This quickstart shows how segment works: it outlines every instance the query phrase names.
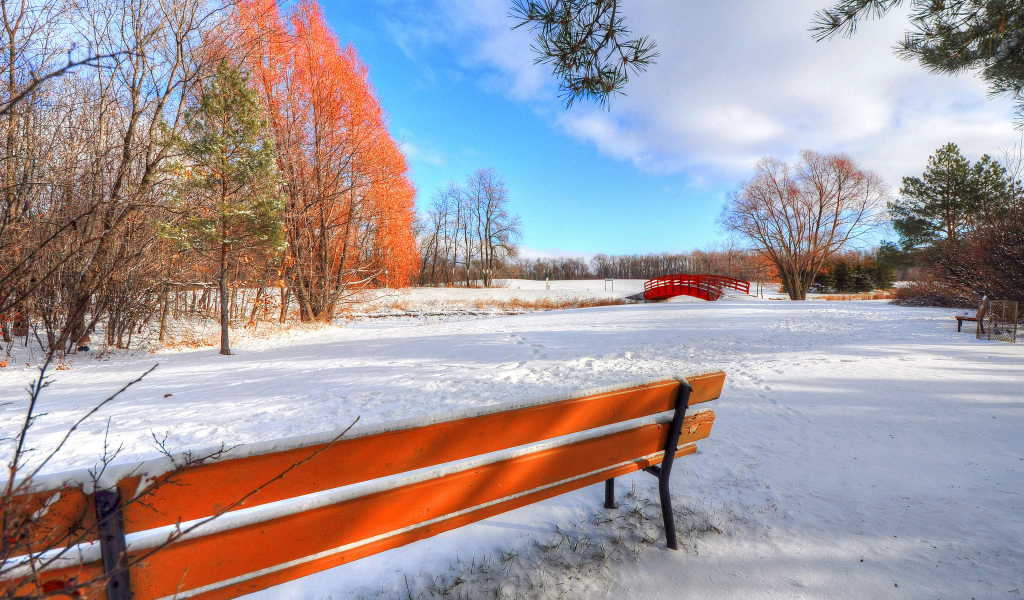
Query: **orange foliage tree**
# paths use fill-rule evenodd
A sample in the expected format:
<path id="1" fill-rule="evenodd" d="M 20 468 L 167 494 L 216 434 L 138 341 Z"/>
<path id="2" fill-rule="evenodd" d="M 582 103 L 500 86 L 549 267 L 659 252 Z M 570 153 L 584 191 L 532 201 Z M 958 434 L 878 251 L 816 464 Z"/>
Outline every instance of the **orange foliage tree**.
<path id="1" fill-rule="evenodd" d="M 267 110 L 287 195 L 284 219 L 288 248 L 283 271 L 289 294 L 294 294 L 303 321 L 329 320 L 345 298 L 355 290 L 374 285 L 406 286 L 415 275 L 418 259 L 413 229 L 415 191 L 409 179 L 406 158 L 387 130 L 384 111 L 369 81 L 367 69 L 351 45 L 342 48 L 314 0 L 301 0 L 283 15 L 274 0 L 244 0 L 238 4 L 239 46 Z"/>

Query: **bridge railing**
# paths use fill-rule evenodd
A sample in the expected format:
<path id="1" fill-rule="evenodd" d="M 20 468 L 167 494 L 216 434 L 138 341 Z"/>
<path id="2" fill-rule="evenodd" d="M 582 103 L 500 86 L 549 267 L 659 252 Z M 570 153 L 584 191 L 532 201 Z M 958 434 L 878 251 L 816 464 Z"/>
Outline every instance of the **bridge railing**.
<path id="1" fill-rule="evenodd" d="M 661 299 L 681 295 L 687 295 L 711 301 L 717 300 L 722 294 L 723 288 L 729 288 L 749 294 L 750 282 L 724 276 L 712 275 L 695 275 L 679 274 L 655 278 L 645 282 L 644 289 L 645 299 Z"/>
<path id="2" fill-rule="evenodd" d="M 750 289 L 750 282 L 725 276 L 711 275 L 703 275 L 702 277 L 715 281 L 721 288 L 729 288 L 748 294 Z"/>

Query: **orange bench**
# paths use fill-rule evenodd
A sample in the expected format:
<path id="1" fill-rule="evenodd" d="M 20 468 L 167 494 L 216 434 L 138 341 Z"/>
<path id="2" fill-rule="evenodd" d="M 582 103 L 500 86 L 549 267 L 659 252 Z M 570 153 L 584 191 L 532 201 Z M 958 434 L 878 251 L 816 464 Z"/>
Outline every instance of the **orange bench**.
<path id="1" fill-rule="evenodd" d="M 613 478 L 641 469 L 658 476 L 668 548 L 677 548 L 668 483 L 674 459 L 697 451 L 694 442 L 709 436 L 715 416 L 710 410 L 687 414 L 688 407 L 720 397 L 726 374 L 719 372 L 644 381 L 556 397 L 501 404 L 447 414 L 353 429 L 339 440 L 334 432 L 242 446 L 199 466 L 173 469 L 168 458 L 120 467 L 105 475 L 115 483 L 93 494 L 81 473 L 60 474 L 36 481 L 32 493 L 20 497 L 18 505 L 39 515 L 29 541 L 37 548 L 70 548 L 36 575 L 9 576 L 1 585 L 74 591 L 74 598 L 119 600 L 230 599 L 318 572 L 577 489 L 605 481 L 605 506 L 613 506 Z"/>

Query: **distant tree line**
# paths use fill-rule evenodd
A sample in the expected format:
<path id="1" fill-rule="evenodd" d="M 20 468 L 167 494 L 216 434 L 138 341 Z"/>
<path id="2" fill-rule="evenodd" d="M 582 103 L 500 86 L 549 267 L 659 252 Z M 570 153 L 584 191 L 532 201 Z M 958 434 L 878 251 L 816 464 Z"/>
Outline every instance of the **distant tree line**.
<path id="1" fill-rule="evenodd" d="M 732 248 L 697 250 L 687 253 L 671 253 L 616 255 L 599 254 L 588 260 L 576 257 L 520 259 L 510 262 L 503 275 L 508 278 L 542 280 L 546 279 L 567 280 L 610 278 L 625 279 L 645 279 L 674 274 L 711 274 L 722 275 L 750 281 L 774 281 L 774 271 L 768 263 L 751 251 Z"/>

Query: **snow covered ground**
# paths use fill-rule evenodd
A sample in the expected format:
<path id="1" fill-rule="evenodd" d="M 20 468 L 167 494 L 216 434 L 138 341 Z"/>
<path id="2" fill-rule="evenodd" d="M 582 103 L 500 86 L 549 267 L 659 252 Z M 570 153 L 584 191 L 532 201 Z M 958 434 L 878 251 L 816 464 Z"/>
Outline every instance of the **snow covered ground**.
<path id="1" fill-rule="evenodd" d="M 562 392 L 675 372 L 719 367 L 729 373 L 723 397 L 711 406 L 718 416 L 712 438 L 698 445 L 701 451 L 678 461 L 672 482 L 680 504 L 711 525 L 684 539 L 686 551 L 667 552 L 661 540 L 639 557 L 612 561 L 579 596 L 618 598 L 1013 598 L 1024 593 L 1024 345 L 975 340 L 971 334 L 957 334 L 952 310 L 900 308 L 879 301 L 806 303 L 728 300 L 629 305 L 459 320 L 375 319 L 234 344 L 236 356 L 220 357 L 215 349 L 112 355 L 100 360 L 77 358 L 70 370 L 56 372 L 44 398 L 34 447 L 52 445 L 71 420 L 156 362 L 157 370 L 89 424 L 52 466 L 53 471 L 93 465 L 101 452 L 106 419 L 126 461 L 154 455 L 151 431 L 175 449 L 250 442 L 335 429 L 359 416 L 365 424 Z M 555 526 L 574 535 L 600 537 L 602 486 L 595 486 L 257 594 L 260 599 L 396 598 L 435 575 L 450 576 L 449 566 L 499 558 L 513 549 L 526 561 L 555 535 Z M 16 429 L 33 370 L 22 360 L 0 371 L 0 399 L 0 436 Z M 445 304 L 445 295 L 493 293 L 487 290 L 414 290 L 404 293 L 413 302 Z M 640 496 L 654 497 L 652 476 L 639 474 L 617 480 L 620 497 L 636 483 Z M 552 293 L 605 293 L 576 282 L 552 282 Z M 512 282 L 497 294 L 544 293 L 542 281 L 517 290 Z M 617 280 L 614 294 L 634 293 Z"/>
<path id="2" fill-rule="evenodd" d="M 349 306 L 355 316 L 368 315 L 379 316 L 399 314 L 425 314 L 429 315 L 471 313 L 478 314 L 488 312 L 496 314 L 529 310 L 529 304 L 547 301 L 559 304 L 586 301 L 624 301 L 629 296 L 643 291 L 644 280 L 617 280 L 608 284 L 601 280 L 557 281 L 550 282 L 530 280 L 500 280 L 491 288 L 416 288 L 373 290 L 355 297 L 355 302 Z M 519 304 L 509 306 L 513 301 Z"/>

